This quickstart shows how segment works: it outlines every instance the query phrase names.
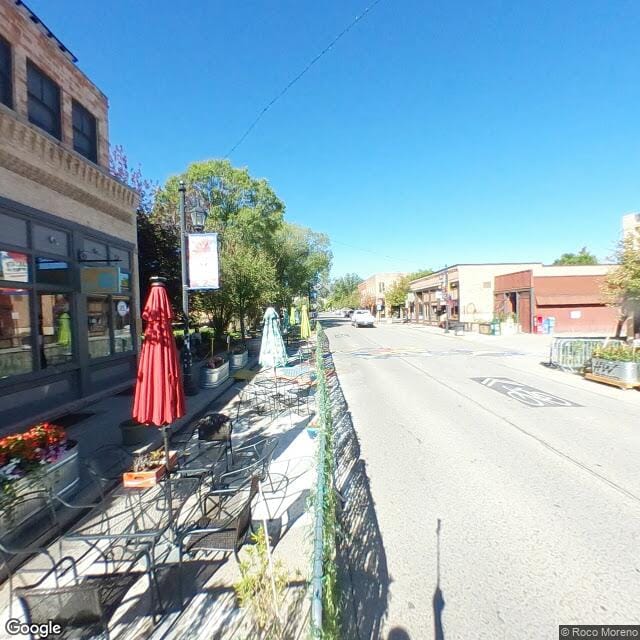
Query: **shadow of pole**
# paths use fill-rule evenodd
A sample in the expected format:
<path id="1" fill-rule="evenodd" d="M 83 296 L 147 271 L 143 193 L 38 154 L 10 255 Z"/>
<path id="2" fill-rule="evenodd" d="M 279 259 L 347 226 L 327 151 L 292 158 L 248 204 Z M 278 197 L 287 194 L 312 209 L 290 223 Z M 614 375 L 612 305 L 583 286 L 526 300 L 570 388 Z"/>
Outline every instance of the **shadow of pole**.
<path id="1" fill-rule="evenodd" d="M 434 633 L 435 640 L 444 640 L 444 633 L 442 623 L 442 614 L 445 604 L 444 598 L 440 586 L 440 546 L 441 524 L 441 519 L 438 517 L 436 530 L 437 542 L 437 579 L 435 591 L 433 597 Z"/>

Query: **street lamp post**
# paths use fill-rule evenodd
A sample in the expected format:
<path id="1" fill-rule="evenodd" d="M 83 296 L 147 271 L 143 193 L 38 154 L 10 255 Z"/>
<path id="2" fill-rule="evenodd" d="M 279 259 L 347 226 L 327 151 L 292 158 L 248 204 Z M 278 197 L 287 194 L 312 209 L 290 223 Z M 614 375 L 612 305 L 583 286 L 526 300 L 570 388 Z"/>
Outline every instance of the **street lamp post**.
<path id="1" fill-rule="evenodd" d="M 184 321 L 184 334 L 182 354 L 183 382 L 185 394 L 191 396 L 198 394 L 198 388 L 193 379 L 192 368 L 193 361 L 191 349 L 191 342 L 189 320 L 189 285 L 187 251 L 186 193 L 185 182 L 179 181 L 179 204 L 181 252 L 182 290 L 182 306 Z M 206 218 L 206 211 L 197 207 L 191 210 L 192 226 L 195 232 L 203 229 Z"/>
<path id="2" fill-rule="evenodd" d="M 448 267 L 449 266 L 445 265 L 445 285 L 444 283 L 445 291 L 444 295 L 445 299 L 445 308 L 446 312 L 445 319 L 445 333 L 449 333 L 449 317 L 450 319 L 449 310 L 449 286 L 448 271 Z"/>

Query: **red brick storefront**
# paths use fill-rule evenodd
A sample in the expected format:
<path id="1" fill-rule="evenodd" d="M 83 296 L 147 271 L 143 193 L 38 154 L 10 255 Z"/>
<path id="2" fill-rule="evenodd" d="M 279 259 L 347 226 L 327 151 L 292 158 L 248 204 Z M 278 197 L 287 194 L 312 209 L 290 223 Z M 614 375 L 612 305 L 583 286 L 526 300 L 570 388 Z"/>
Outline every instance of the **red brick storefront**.
<path id="1" fill-rule="evenodd" d="M 605 275 L 611 267 L 607 265 L 587 265 L 583 266 L 543 266 L 533 269 L 495 277 L 494 300 L 494 310 L 496 314 L 505 313 L 515 313 L 524 333 L 542 331 L 538 327 L 548 318 L 555 318 L 555 332 L 562 333 L 614 335 L 619 313 L 616 308 L 607 307 L 602 299 L 601 288 Z"/>

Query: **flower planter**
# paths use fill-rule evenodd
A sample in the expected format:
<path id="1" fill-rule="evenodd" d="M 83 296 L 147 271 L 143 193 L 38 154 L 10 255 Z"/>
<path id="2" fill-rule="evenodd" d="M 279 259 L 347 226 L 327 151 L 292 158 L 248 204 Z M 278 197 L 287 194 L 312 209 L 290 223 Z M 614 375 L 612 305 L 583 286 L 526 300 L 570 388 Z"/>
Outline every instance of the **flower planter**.
<path id="1" fill-rule="evenodd" d="M 592 358 L 592 373 L 597 376 L 611 379 L 629 385 L 640 385 L 640 364 L 636 362 L 628 362 L 608 360 L 597 358 Z"/>
<path id="2" fill-rule="evenodd" d="M 132 471 L 123 473 L 123 485 L 127 488 L 149 488 L 155 486 L 166 473 L 167 469 L 166 465 L 162 464 L 149 470 L 141 471 Z M 170 451 L 169 468 L 173 468 L 176 462 L 178 452 Z"/>
<path id="3" fill-rule="evenodd" d="M 227 361 L 219 367 L 214 369 L 204 366 L 200 370 L 200 386 L 205 389 L 210 388 L 214 388 L 218 386 L 228 379 L 229 375 L 229 362 Z"/>
<path id="4" fill-rule="evenodd" d="M 248 361 L 248 351 L 245 351 L 240 354 L 232 354 L 230 364 L 230 368 L 233 370 L 242 369 L 247 365 Z"/>
<path id="5" fill-rule="evenodd" d="M 29 521 L 40 511 L 45 507 L 44 497 L 40 508 L 37 501 L 29 501 L 28 505 L 20 505 L 20 497 L 37 492 L 49 491 L 54 494 L 64 498 L 72 496 L 78 488 L 79 480 L 78 451 L 77 443 L 73 441 L 68 441 L 67 448 L 56 462 L 46 465 L 20 479 L 16 480 L 12 483 L 16 498 L 14 502 L 0 512 L 0 537 L 8 532 L 30 524 Z"/>

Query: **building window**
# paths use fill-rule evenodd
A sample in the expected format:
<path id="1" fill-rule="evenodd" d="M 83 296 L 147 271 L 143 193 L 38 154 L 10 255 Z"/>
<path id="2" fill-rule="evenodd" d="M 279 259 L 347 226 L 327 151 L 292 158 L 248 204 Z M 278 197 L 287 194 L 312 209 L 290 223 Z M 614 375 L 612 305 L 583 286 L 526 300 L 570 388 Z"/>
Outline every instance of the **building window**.
<path id="1" fill-rule="evenodd" d="M 27 62 L 28 112 L 29 121 L 55 137 L 61 140 L 60 88 L 54 82 L 29 61 Z"/>
<path id="2" fill-rule="evenodd" d="M 112 351 L 111 346 L 109 323 L 109 305 L 107 297 L 97 296 L 92 296 L 87 298 L 87 314 L 88 328 L 89 354 L 91 358 L 97 358 L 111 355 Z"/>
<path id="3" fill-rule="evenodd" d="M 73 144 L 73 149 L 93 162 L 97 164 L 97 129 L 96 120 L 94 116 L 78 102 L 74 100 L 72 104 Z"/>
<path id="4" fill-rule="evenodd" d="M 73 335 L 71 311 L 71 294 L 39 294 L 39 356 L 41 369 L 70 362 L 73 360 Z"/>
<path id="5" fill-rule="evenodd" d="M 31 347 L 31 325 L 29 297 L 29 291 L 25 289 L 0 288 L 0 379 L 10 376 L 30 372 L 33 368 L 33 363 Z"/>
<path id="6" fill-rule="evenodd" d="M 71 272 L 69 263 L 65 261 L 41 257 L 36 257 L 36 283 L 41 284 L 64 286 L 70 286 L 71 282 Z"/>
<path id="7" fill-rule="evenodd" d="M 0 103 L 1 103 L 13 109 L 12 72 L 12 62 L 11 47 L 7 41 L 0 37 Z"/>

